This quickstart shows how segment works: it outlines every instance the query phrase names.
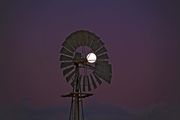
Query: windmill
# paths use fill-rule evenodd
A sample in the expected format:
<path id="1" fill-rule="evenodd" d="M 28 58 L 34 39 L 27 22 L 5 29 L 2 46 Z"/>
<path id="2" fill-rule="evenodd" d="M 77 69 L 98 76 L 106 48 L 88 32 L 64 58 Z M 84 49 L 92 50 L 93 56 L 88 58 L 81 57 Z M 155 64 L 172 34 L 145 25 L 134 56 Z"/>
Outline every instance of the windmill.
<path id="1" fill-rule="evenodd" d="M 100 38 L 93 33 L 85 30 L 80 30 L 75 32 L 74 32 L 69 35 L 62 44 L 62 47 L 60 51 L 60 68 L 62 69 L 64 77 L 65 77 L 67 82 L 71 84 L 72 88 L 72 92 L 65 95 L 62 95 L 62 97 L 70 97 L 71 99 L 71 104 L 70 111 L 69 120 L 84 120 L 83 103 L 83 99 L 87 97 L 94 95 L 89 92 L 95 89 L 105 81 L 106 82 L 110 84 L 111 83 L 112 71 L 111 64 L 109 64 L 107 50 L 104 46 L 104 44 L 100 39 Z"/>

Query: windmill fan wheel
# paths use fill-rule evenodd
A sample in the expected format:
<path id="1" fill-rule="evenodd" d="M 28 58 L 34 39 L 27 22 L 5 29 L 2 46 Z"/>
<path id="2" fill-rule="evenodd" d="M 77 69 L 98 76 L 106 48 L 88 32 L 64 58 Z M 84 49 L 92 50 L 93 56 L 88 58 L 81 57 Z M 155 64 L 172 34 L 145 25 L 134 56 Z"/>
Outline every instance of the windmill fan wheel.
<path id="1" fill-rule="evenodd" d="M 74 32 L 69 35 L 62 44 L 62 48 L 60 51 L 60 62 L 61 62 L 60 66 L 67 81 L 68 82 L 73 86 L 77 79 L 80 84 L 80 89 L 81 87 L 83 91 L 90 91 L 97 88 L 104 81 L 110 84 L 111 83 L 112 71 L 111 64 L 109 64 L 109 58 L 107 53 L 107 49 L 105 48 L 104 43 L 99 39 L 101 38 L 97 36 L 93 33 L 88 31 L 83 30 L 79 30 L 79 31 Z M 76 79 L 75 80 L 78 71 L 79 77 L 80 78 Z M 78 70 L 77 72 L 77 68 L 78 66 Z"/>

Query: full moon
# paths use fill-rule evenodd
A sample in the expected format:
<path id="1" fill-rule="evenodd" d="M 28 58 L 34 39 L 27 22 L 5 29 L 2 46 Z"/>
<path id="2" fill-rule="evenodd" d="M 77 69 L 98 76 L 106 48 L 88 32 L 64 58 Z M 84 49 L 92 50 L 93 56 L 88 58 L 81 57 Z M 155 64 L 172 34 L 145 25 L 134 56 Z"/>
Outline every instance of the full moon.
<path id="1" fill-rule="evenodd" d="M 93 63 L 96 62 L 97 57 L 96 56 L 94 53 L 89 53 L 86 57 L 86 58 L 89 63 Z"/>

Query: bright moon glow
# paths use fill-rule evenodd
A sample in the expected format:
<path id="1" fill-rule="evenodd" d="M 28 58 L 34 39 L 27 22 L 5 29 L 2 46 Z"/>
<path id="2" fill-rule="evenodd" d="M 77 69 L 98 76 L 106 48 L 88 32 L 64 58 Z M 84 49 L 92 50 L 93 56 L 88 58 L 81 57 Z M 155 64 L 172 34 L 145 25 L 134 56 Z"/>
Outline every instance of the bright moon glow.
<path id="1" fill-rule="evenodd" d="M 94 53 L 89 53 L 86 57 L 86 58 L 89 63 L 93 63 L 96 62 L 97 57 L 96 56 Z"/>

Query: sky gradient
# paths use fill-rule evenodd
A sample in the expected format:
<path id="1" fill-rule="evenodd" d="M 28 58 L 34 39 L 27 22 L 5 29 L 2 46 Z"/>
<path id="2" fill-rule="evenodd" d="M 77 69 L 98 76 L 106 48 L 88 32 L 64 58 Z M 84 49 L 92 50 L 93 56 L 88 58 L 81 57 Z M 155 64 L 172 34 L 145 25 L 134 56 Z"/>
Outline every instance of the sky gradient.
<path id="1" fill-rule="evenodd" d="M 97 106 L 110 106 L 111 109 L 117 112 L 122 108 L 128 111 L 135 111 L 149 109 L 153 106 L 178 106 L 180 103 L 180 62 L 180 21 L 180 11 L 178 1 L 162 0 L 155 1 L 143 0 L 101 0 L 103 1 L 91 0 L 87 1 L 83 0 L 31 0 L 27 1 L 23 0 L 9 1 L 3 1 L 0 3 L 1 11 L 1 30 L 3 34 L 1 34 L 1 57 L 0 61 L 1 65 L 1 82 L 0 91 L 1 95 L 0 104 L 5 109 L 20 108 L 26 103 L 31 112 L 35 109 L 42 110 L 47 109 L 52 112 L 58 110 L 57 118 L 52 119 L 67 119 L 66 108 L 71 101 L 60 97 L 60 95 L 71 91 L 71 87 L 66 82 L 59 67 L 59 51 L 64 40 L 71 32 L 82 29 L 91 31 L 98 35 L 104 42 L 108 52 L 113 69 L 112 85 L 103 84 L 97 90 L 91 91 L 96 95 L 85 100 L 85 105 L 90 106 L 86 109 Z M 180 110 L 180 107 L 172 109 Z M 97 120 L 98 117 L 92 118 Z M 169 107 L 164 108 L 169 110 Z M 89 113 L 92 113 L 90 108 Z M 123 113 L 128 116 L 129 114 Z M 101 114 L 103 115 L 103 110 Z"/>

